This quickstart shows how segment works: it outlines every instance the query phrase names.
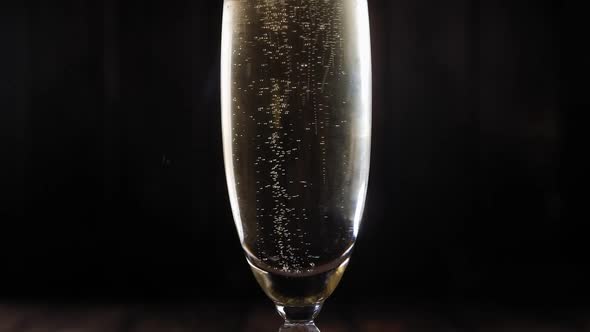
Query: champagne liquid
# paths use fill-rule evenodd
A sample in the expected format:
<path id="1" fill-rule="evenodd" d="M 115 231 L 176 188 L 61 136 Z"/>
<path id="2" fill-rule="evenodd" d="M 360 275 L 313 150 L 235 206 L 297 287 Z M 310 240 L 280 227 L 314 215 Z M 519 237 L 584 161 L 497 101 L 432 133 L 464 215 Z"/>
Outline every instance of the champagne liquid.
<path id="1" fill-rule="evenodd" d="M 307 276 L 287 275 L 265 271 L 250 262 L 250 265 L 256 279 L 266 294 L 270 298 L 275 302 L 287 306 L 304 306 L 322 302 L 330 296 L 338 284 L 348 264 L 348 258 L 337 267 L 324 272 L 316 273 Z"/>
<path id="2" fill-rule="evenodd" d="M 355 241 L 362 215 L 368 178 L 370 146 L 370 53 L 367 6 L 365 0 L 225 0 L 222 45 L 222 107 L 224 154 L 230 199 L 239 236 L 257 280 L 273 300 L 286 304 L 295 302 L 301 305 L 323 300 L 331 293 L 340 279 Z"/>

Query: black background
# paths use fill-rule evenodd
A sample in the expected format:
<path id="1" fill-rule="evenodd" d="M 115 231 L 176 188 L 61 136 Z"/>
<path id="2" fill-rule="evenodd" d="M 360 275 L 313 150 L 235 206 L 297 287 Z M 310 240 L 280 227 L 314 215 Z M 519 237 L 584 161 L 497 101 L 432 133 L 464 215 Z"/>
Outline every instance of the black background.
<path id="1" fill-rule="evenodd" d="M 0 24 L 0 294 L 1 298 L 111 299 L 260 299 L 264 298 L 246 266 L 232 219 L 224 178 L 220 130 L 219 68 L 222 1 L 149 1 L 3 1 Z M 575 150 L 572 127 L 575 89 L 570 77 L 578 69 L 570 38 L 577 29 L 574 11 L 557 1 L 369 0 L 372 35 L 374 86 L 372 171 L 364 222 L 350 266 L 335 296 L 344 301 L 475 301 L 520 307 L 585 305 L 588 294 L 588 237 L 581 225 L 589 220 L 581 197 L 573 194 L 583 167 L 574 157 L 585 150 Z"/>

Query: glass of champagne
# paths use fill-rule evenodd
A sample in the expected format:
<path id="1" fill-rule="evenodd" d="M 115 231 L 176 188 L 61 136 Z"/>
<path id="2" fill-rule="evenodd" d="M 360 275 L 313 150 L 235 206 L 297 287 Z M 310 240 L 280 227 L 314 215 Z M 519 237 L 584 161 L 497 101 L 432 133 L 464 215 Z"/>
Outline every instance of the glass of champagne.
<path id="1" fill-rule="evenodd" d="M 371 121 L 371 58 L 367 0 L 225 0 L 224 6 L 221 59 L 221 94 L 224 158 L 229 195 L 234 219 L 247 260 L 257 281 L 286 321 L 280 331 L 318 331 L 313 322 L 323 303 L 336 288 L 348 263 L 357 235 L 363 212 L 369 172 Z"/>

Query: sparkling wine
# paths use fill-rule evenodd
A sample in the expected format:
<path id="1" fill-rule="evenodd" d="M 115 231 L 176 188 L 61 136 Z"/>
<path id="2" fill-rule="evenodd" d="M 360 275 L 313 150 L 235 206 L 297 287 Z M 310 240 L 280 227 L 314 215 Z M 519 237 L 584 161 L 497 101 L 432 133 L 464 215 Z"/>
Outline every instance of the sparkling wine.
<path id="1" fill-rule="evenodd" d="M 287 274 L 265 271 L 255 265 L 249 261 L 252 270 L 256 279 L 266 294 L 270 298 L 275 302 L 287 306 L 305 306 L 317 303 L 321 303 L 330 296 L 338 284 L 348 264 L 348 258 L 335 268 L 324 271 L 314 272 L 307 275 L 302 275 L 289 273 Z"/>
<path id="2" fill-rule="evenodd" d="M 240 240 L 256 278 L 267 294 L 277 303 L 299 306 L 321 302 L 334 290 L 346 266 L 356 238 L 363 211 L 369 170 L 371 118 L 370 107 L 370 52 L 367 5 L 365 0 L 225 0 L 222 43 L 222 110 L 224 154 L 230 199 Z"/>

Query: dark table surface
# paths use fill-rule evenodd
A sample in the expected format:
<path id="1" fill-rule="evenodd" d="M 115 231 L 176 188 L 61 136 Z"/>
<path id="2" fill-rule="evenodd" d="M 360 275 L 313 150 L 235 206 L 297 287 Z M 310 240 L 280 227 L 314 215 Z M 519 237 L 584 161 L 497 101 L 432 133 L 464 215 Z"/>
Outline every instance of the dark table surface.
<path id="1" fill-rule="evenodd" d="M 29 331 L 46 332 L 101 332 L 105 331 L 122 332 L 130 331 L 145 332 L 165 331 L 170 332 L 199 331 L 276 331 L 282 321 L 269 304 L 210 303 L 206 304 L 73 304 L 42 304 L 6 303 L 0 305 L 0 332 L 25 332 Z M 326 306 L 317 320 L 317 324 L 323 332 L 352 331 L 371 332 L 385 331 L 398 332 L 460 331 L 503 332 L 557 332 L 590 331 L 590 316 L 580 311 L 564 311 L 556 315 L 550 312 L 518 314 L 509 310 L 490 307 L 485 308 L 466 305 L 459 307 L 423 307 L 387 308 L 382 305 L 371 305 L 358 303 L 344 306 L 334 305 Z"/>

